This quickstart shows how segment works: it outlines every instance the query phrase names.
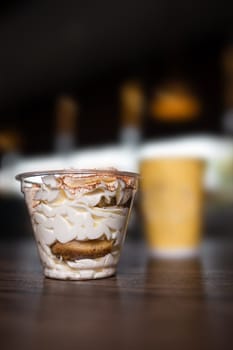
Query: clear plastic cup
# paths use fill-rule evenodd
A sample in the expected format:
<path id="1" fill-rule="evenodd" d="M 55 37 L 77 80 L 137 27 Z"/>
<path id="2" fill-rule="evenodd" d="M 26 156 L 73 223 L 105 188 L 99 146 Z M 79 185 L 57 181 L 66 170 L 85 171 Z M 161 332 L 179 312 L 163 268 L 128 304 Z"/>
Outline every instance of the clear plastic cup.
<path id="1" fill-rule="evenodd" d="M 52 278 L 68 280 L 80 280 L 104 278 L 115 274 L 127 227 L 128 221 L 134 198 L 138 185 L 138 174 L 113 170 L 93 170 L 66 170 L 33 172 L 16 175 L 16 179 L 21 181 L 21 189 L 24 194 L 31 220 L 37 245 L 45 276 Z"/>

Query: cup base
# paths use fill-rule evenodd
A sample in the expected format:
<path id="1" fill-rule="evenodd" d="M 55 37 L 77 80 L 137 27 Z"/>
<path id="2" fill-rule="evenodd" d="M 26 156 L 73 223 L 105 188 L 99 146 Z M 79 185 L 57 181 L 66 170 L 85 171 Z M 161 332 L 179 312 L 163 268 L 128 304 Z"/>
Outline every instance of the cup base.
<path id="1" fill-rule="evenodd" d="M 115 274 L 116 272 L 116 268 L 104 268 L 100 271 L 96 271 L 88 269 L 89 270 L 82 270 L 71 272 L 73 271 L 68 271 L 56 270 L 45 268 L 44 271 L 44 275 L 49 278 L 53 279 L 66 280 L 88 280 L 106 278 L 111 276 Z"/>
<path id="2" fill-rule="evenodd" d="M 155 258 L 174 259 L 180 259 L 191 258 L 196 257 L 199 253 L 199 247 L 194 247 L 196 248 L 184 248 L 168 249 L 154 248 L 150 248 L 149 252 L 150 256 Z"/>

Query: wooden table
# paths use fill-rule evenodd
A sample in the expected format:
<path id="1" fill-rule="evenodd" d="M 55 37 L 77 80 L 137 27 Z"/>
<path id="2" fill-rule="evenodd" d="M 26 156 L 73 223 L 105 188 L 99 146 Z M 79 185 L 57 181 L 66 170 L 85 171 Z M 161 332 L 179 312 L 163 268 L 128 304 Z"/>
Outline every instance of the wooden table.
<path id="1" fill-rule="evenodd" d="M 176 261 L 148 260 L 143 246 L 139 243 L 129 243 L 125 246 L 117 276 L 101 280 L 77 282 L 52 280 L 43 278 L 34 242 L 30 241 L 0 243 L 0 349 L 39 349 L 43 350 L 52 349 L 187 349 L 230 349 L 233 343 L 233 241 L 208 240 L 204 245 L 200 258 L 190 260 Z"/>

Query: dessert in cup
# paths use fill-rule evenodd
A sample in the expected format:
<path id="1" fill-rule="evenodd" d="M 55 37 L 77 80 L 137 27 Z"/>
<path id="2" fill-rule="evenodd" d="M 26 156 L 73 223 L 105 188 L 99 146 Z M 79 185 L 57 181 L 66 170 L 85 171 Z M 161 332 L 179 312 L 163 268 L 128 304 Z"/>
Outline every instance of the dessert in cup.
<path id="1" fill-rule="evenodd" d="M 110 276 L 115 274 L 126 232 L 129 216 L 138 184 L 138 174 L 113 170 L 93 170 L 69 170 L 49 171 L 19 174 L 15 178 L 21 181 L 21 189 L 24 195 L 30 216 L 39 253 L 45 276 L 52 278 L 77 280 L 96 279 Z"/>

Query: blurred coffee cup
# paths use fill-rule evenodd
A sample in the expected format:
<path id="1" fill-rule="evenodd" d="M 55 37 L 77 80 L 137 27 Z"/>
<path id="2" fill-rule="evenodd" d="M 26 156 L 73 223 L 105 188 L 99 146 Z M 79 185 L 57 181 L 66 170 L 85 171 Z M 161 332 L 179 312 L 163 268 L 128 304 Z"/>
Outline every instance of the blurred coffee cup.
<path id="1" fill-rule="evenodd" d="M 195 255 L 198 251 L 202 237 L 203 189 L 204 160 L 199 155 L 181 148 L 171 147 L 167 143 L 163 147 L 154 144 L 144 146 L 141 150 L 140 164 L 141 182 L 142 209 L 144 225 L 144 229 L 148 246 L 152 255 L 163 257 L 186 257 Z"/>

